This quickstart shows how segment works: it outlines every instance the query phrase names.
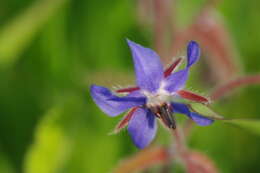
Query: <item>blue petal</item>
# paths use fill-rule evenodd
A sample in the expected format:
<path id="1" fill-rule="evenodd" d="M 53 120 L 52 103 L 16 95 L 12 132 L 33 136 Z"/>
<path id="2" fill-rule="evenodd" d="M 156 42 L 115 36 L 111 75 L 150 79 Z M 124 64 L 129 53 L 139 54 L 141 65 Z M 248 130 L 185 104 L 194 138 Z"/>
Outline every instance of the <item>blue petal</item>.
<path id="1" fill-rule="evenodd" d="M 141 105 L 145 103 L 146 102 L 146 98 L 144 97 L 130 97 L 132 96 L 128 97 L 130 96 L 124 97 L 119 97 L 115 96 L 113 97 L 106 100 L 108 100 L 120 102 L 125 102 L 123 103 L 127 102 L 125 103 L 132 102 L 139 103 L 139 105 Z"/>
<path id="2" fill-rule="evenodd" d="M 198 124 L 198 125 L 202 126 L 206 126 L 211 124 L 215 121 L 214 120 L 207 118 L 197 113 L 193 112 L 191 112 L 190 116 L 192 120 Z"/>
<path id="3" fill-rule="evenodd" d="M 163 67 L 160 61 L 160 59 L 156 52 L 148 48 L 146 48 L 129 40 L 127 40 L 129 46 L 131 50 L 134 63 L 135 70 L 136 76 L 136 82 L 138 86 L 142 89 L 148 90 L 148 91 L 152 92 L 156 91 L 159 87 L 160 83 L 163 78 Z"/>
<path id="4" fill-rule="evenodd" d="M 189 107 L 187 105 L 180 103 L 173 103 L 171 104 L 173 108 L 173 112 L 184 114 L 186 115 L 199 125 L 202 126 L 206 126 L 211 124 L 215 121 L 214 120 L 207 118 L 199 114 L 194 112 L 190 112 Z"/>
<path id="5" fill-rule="evenodd" d="M 165 85 L 164 89 L 171 93 L 175 92 L 181 89 L 185 86 L 186 81 L 188 78 L 188 70 L 190 69 L 186 68 L 184 69 L 179 71 L 172 74 L 168 77 L 165 80 Z"/>
<path id="6" fill-rule="evenodd" d="M 194 41 L 190 41 L 187 47 L 187 65 L 185 69 L 179 71 L 172 74 L 165 79 L 165 88 L 168 92 L 172 93 L 177 91 L 181 89 L 185 86 L 186 81 L 188 78 L 189 73 L 189 69 L 192 65 L 198 61 L 200 54 L 200 49 L 198 44 Z"/>
<path id="7" fill-rule="evenodd" d="M 130 96 L 128 99 L 128 96 L 124 97 L 121 98 L 117 96 L 112 94 L 110 90 L 104 87 L 93 85 L 92 85 L 90 89 L 90 93 L 92 97 L 95 102 L 99 107 L 102 111 L 111 116 L 115 116 L 125 111 L 130 108 L 144 104 L 145 99 L 140 97 L 141 98 Z"/>
<path id="8" fill-rule="evenodd" d="M 156 134 L 157 129 L 157 125 L 155 117 L 149 110 L 141 108 L 137 109 L 129 123 L 128 127 L 128 131 L 134 143 L 138 148 L 142 149 L 149 145 L 154 138 Z"/>
<path id="9" fill-rule="evenodd" d="M 172 108 L 173 106 L 173 112 L 176 112 L 177 113 L 189 115 L 190 113 L 189 107 L 187 105 L 180 103 L 172 102 L 174 103 L 171 103 Z"/>
<path id="10" fill-rule="evenodd" d="M 199 43 L 194 42 L 196 41 L 191 41 L 188 43 L 187 50 L 187 56 L 188 60 L 187 67 L 189 67 L 198 61 L 200 56 L 200 48 L 198 44 Z"/>

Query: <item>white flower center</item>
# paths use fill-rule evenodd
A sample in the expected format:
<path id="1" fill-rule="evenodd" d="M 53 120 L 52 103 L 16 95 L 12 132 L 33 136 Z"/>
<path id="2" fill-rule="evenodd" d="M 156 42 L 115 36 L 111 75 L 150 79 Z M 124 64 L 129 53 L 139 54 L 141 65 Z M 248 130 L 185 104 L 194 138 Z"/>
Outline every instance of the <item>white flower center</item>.
<path id="1" fill-rule="evenodd" d="M 159 106 L 163 104 L 171 101 L 172 99 L 173 101 L 173 95 L 169 93 L 169 92 L 164 89 L 165 84 L 163 83 L 165 82 L 161 82 L 160 88 L 158 89 L 156 93 L 152 93 L 148 91 L 142 90 L 144 91 L 142 91 L 144 95 L 145 95 L 147 99 L 147 104 L 146 102 L 147 107 L 150 107 Z"/>

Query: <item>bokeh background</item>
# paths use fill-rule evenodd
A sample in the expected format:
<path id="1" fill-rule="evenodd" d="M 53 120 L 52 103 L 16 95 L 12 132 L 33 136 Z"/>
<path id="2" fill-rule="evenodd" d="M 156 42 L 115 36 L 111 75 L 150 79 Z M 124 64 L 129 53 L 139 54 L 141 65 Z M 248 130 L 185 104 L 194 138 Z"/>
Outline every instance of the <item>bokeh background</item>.
<path id="1" fill-rule="evenodd" d="M 153 15 L 156 15 L 156 10 L 151 10 L 152 0 L 42 0 L 0 0 L 0 7 L 0 145 L 0 173 L 70 173 L 75 172 L 94 173 L 111 172 L 121 160 L 130 156 L 138 151 L 131 142 L 126 130 L 116 135 L 108 135 L 121 117 L 110 118 L 100 111 L 90 98 L 89 87 L 93 83 L 110 87 L 119 85 L 126 86 L 134 83 L 134 72 L 130 52 L 125 39 L 128 38 L 143 45 L 157 49 L 160 54 L 165 57 L 163 62 L 168 63 L 173 55 L 162 51 L 156 37 L 164 34 L 156 32 Z M 211 6 L 210 12 L 214 13 L 215 18 L 209 18 L 208 23 L 198 23 L 197 28 L 202 34 L 185 35 L 187 40 L 194 39 L 201 43 L 203 49 L 201 60 L 193 69 L 188 85 L 206 95 L 219 84 L 236 76 L 247 74 L 254 74 L 260 72 L 260 20 L 259 1 L 229 0 L 224 1 L 216 1 Z M 260 172 L 259 164 L 260 156 L 260 137 L 238 128 L 217 122 L 209 127 L 194 127 L 187 142 L 190 147 L 203 153 L 212 159 L 221 172 Z M 218 112 L 226 117 L 251 117 L 260 118 L 260 87 L 256 85 L 237 90 L 231 95 L 212 104 L 213 108 Z M 165 32 L 171 36 L 171 32 L 183 32 L 194 23 L 194 18 L 205 9 L 206 0 L 178 1 L 170 2 L 174 10 L 169 12 L 175 29 Z M 163 128 L 159 131 L 158 136 L 153 145 L 168 145 L 170 141 L 170 135 Z M 223 41 L 224 48 L 217 47 L 207 34 L 208 28 L 215 29 L 219 39 Z M 225 59 L 218 61 L 213 60 L 223 56 L 238 67 L 225 66 Z M 184 46 L 180 42 L 177 55 L 185 55 Z M 220 73 L 228 69 L 232 69 L 230 73 Z M 217 54 L 224 50 L 224 54 Z"/>

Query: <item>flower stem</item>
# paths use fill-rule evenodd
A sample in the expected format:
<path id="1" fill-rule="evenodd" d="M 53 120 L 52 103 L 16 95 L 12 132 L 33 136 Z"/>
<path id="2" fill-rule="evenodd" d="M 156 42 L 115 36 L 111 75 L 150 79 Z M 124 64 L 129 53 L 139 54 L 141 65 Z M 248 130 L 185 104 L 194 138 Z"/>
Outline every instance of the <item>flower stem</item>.
<path id="1" fill-rule="evenodd" d="M 256 74 L 258 75 L 252 75 L 248 76 L 240 77 L 234 80 L 232 80 L 221 86 L 217 88 L 212 92 L 211 97 L 212 100 L 217 100 L 223 97 L 229 93 L 230 92 L 237 88 L 239 88 L 243 86 L 246 86 L 254 84 L 260 84 L 260 74 Z"/>
<path id="2" fill-rule="evenodd" d="M 131 157 L 121 162 L 118 166 L 113 172 L 116 173 L 131 173 L 133 172 L 145 170 L 155 165 L 162 164 L 168 164 L 169 160 L 170 160 L 168 151 L 166 148 L 160 147 L 150 147 L 143 150 Z"/>

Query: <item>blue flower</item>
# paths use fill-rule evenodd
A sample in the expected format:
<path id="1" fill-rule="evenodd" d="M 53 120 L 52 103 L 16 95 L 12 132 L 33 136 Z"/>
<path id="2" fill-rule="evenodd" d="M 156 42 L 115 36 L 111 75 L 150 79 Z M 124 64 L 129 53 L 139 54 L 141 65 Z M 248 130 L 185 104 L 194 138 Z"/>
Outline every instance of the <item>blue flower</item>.
<path id="1" fill-rule="evenodd" d="M 129 40 L 128 39 L 128 44 L 131 50 L 134 63 L 136 78 L 136 83 L 137 87 L 122 89 L 116 92 L 127 92 L 127 95 L 122 97 L 118 96 L 105 87 L 94 85 L 91 86 L 90 90 L 92 98 L 102 111 L 111 116 L 116 116 L 130 109 L 132 109 L 119 124 L 118 129 L 128 125 L 128 131 L 135 145 L 139 148 L 143 148 L 150 144 L 150 143 L 155 137 L 157 129 L 157 123 L 156 118 L 162 121 L 166 127 L 174 129 L 176 126 L 173 113 L 179 113 L 187 115 L 191 119 L 199 125 L 204 126 L 211 124 L 214 121 L 190 110 L 188 105 L 177 102 L 181 98 L 204 103 L 208 103 L 208 99 L 191 92 L 183 89 L 189 73 L 191 66 L 198 61 L 200 54 L 200 49 L 198 44 L 194 41 L 189 41 L 187 48 L 187 64 L 185 68 L 179 71 L 173 72 L 176 66 L 180 63 L 180 59 L 174 62 L 165 72 L 163 66 L 157 53 L 150 49 L 144 47 Z"/>

